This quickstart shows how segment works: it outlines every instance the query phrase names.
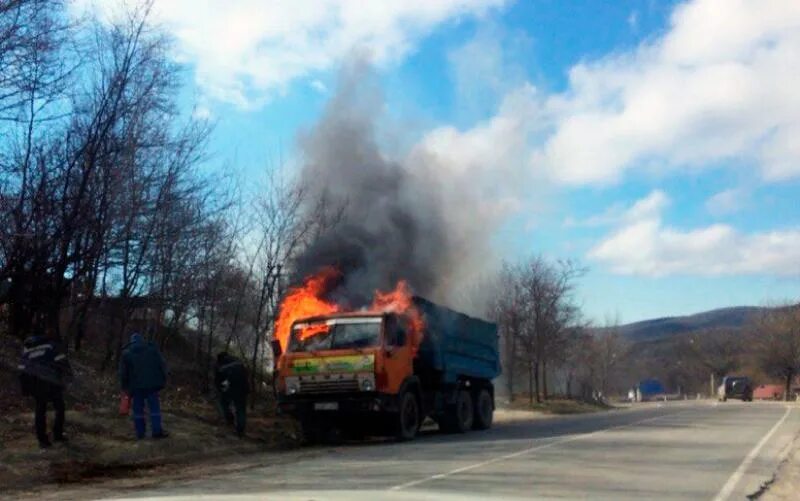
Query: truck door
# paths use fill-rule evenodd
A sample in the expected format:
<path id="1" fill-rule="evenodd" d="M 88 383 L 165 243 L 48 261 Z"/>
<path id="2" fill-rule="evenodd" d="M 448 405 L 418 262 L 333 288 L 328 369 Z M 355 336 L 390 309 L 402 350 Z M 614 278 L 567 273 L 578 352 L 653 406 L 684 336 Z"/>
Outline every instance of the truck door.
<path id="1" fill-rule="evenodd" d="M 397 394 L 403 382 L 413 372 L 413 363 L 409 339 L 404 323 L 394 315 L 388 315 L 385 324 L 384 349 L 384 367 L 386 375 L 386 387 L 380 390 L 393 394 Z"/>

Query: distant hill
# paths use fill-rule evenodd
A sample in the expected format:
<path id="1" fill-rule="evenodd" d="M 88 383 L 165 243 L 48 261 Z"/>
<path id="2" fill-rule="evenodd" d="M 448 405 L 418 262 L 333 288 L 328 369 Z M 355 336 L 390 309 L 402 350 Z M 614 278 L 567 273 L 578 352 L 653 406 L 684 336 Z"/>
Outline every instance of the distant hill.
<path id="1" fill-rule="evenodd" d="M 753 318 L 767 308 L 743 306 L 717 309 L 686 316 L 660 318 L 636 322 L 620 326 L 619 330 L 625 338 L 635 342 L 659 340 L 701 329 L 714 328 L 740 328 L 744 326 Z"/>

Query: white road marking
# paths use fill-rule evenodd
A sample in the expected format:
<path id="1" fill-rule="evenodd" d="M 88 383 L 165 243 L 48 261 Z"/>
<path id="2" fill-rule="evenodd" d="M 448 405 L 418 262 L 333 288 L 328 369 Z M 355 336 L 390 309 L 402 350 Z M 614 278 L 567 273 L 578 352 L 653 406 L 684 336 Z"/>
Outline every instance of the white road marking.
<path id="1" fill-rule="evenodd" d="M 749 467 L 758 455 L 761 450 L 772 436 L 785 421 L 793 408 L 787 406 L 784 414 L 766 434 L 761 439 L 747 455 L 716 496 L 713 501 L 723 501 L 728 499 L 743 476 Z"/>
<path id="2" fill-rule="evenodd" d="M 477 463 L 458 468 L 447 472 L 433 475 L 420 479 L 393 486 L 387 490 L 396 491 L 419 485 L 434 480 L 445 478 L 460 473 L 521 456 L 534 452 L 598 435 L 616 430 L 634 426 L 640 424 L 678 415 L 688 412 L 693 409 L 685 410 L 665 415 L 657 416 L 625 424 L 602 429 L 587 433 L 570 435 L 561 440 L 556 440 L 540 445 L 532 447 Z"/>

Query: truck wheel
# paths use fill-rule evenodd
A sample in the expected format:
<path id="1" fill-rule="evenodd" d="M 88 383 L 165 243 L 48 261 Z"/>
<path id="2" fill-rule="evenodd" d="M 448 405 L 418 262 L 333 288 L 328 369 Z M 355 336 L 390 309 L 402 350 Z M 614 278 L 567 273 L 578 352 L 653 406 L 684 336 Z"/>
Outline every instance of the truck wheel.
<path id="1" fill-rule="evenodd" d="M 448 433 L 464 433 L 471 429 L 473 425 L 474 413 L 471 394 L 465 390 L 460 390 L 456 397 L 456 402 L 454 406 L 448 409 L 440 424 L 442 430 Z"/>
<path id="2" fill-rule="evenodd" d="M 310 420 L 306 420 L 299 421 L 300 436 L 300 442 L 304 445 L 314 445 L 320 443 L 323 437 L 320 429 L 318 425 Z"/>
<path id="3" fill-rule="evenodd" d="M 477 400 L 474 411 L 473 428 L 477 430 L 485 430 L 491 428 L 493 420 L 493 404 L 491 395 L 488 390 L 482 389 L 478 394 Z"/>
<path id="4" fill-rule="evenodd" d="M 396 435 L 399 441 L 408 441 L 414 439 L 420 427 L 420 413 L 419 406 L 416 396 L 411 392 L 405 392 L 401 398 L 400 409 L 397 419 L 397 425 Z"/>

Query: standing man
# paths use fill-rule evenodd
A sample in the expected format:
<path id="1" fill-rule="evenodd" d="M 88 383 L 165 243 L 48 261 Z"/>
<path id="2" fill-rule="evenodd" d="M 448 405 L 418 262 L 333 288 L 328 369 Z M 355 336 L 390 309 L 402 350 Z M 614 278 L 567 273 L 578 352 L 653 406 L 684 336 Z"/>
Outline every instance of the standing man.
<path id="1" fill-rule="evenodd" d="M 19 376 L 23 395 L 33 397 L 35 401 L 35 430 L 40 448 L 45 449 L 52 445 L 47 433 L 46 420 L 48 402 L 52 402 L 55 413 L 53 428 L 53 440 L 57 442 L 66 442 L 64 434 L 65 408 L 63 396 L 64 385 L 72 378 L 72 371 L 61 343 L 50 339 L 39 329 L 35 335 L 25 340 L 21 361 L 19 365 L 20 372 Z"/>
<path id="2" fill-rule="evenodd" d="M 234 407 L 236 415 L 235 425 L 237 434 L 240 438 L 244 436 L 246 421 L 246 402 L 249 389 L 247 370 L 241 361 L 225 352 L 218 353 L 215 375 L 215 382 L 219 395 L 222 411 L 229 426 L 234 423 L 234 417 L 231 411 L 231 403 Z"/>
<path id="3" fill-rule="evenodd" d="M 145 438 L 146 426 L 144 411 L 144 406 L 146 401 L 150 417 L 152 432 L 152 437 L 158 439 L 167 437 L 168 433 L 162 429 L 160 405 L 158 392 L 165 387 L 167 371 L 165 362 L 157 347 L 152 342 L 148 342 L 138 333 L 133 333 L 130 338 L 130 342 L 124 348 L 119 368 L 119 376 L 122 389 L 132 397 L 132 405 L 134 425 L 137 439 Z"/>

